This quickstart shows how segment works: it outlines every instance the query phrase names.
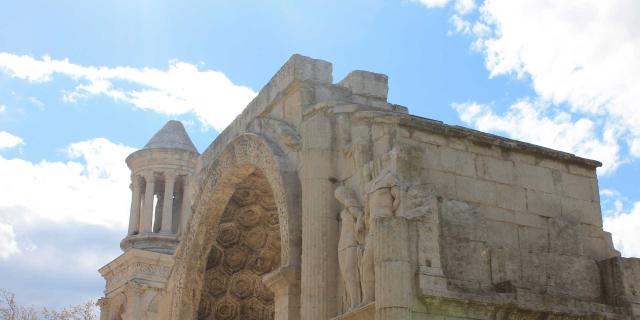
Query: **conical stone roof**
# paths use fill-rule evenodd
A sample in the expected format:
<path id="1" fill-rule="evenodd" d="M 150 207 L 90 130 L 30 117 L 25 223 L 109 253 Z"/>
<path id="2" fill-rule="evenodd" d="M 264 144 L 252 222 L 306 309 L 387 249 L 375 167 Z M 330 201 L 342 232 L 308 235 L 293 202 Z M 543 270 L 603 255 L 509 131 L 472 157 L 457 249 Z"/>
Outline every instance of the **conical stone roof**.
<path id="1" fill-rule="evenodd" d="M 174 120 L 170 120 L 156 133 L 144 147 L 143 149 L 155 149 L 159 148 L 178 149 L 190 151 L 198 153 L 194 145 L 181 122 Z"/>

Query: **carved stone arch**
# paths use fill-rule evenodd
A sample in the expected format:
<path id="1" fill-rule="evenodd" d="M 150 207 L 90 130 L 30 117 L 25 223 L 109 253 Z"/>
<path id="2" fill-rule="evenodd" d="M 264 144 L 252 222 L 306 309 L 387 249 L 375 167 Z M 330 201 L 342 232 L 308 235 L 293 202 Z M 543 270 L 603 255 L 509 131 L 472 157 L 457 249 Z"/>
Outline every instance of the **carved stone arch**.
<path id="1" fill-rule="evenodd" d="M 187 229 L 175 254 L 176 260 L 168 285 L 169 292 L 173 297 L 171 319 L 195 319 L 204 281 L 204 272 L 206 268 L 208 255 L 218 234 L 218 228 L 224 211 L 237 186 L 254 172 L 259 171 L 264 175 L 271 189 L 278 214 L 281 251 L 280 268 L 269 274 L 268 282 L 279 288 L 287 287 L 281 290 L 290 294 L 299 292 L 300 279 L 299 268 L 301 261 L 301 209 L 300 196 L 301 188 L 296 168 L 277 146 L 257 134 L 245 133 L 228 143 L 224 150 L 211 162 L 203 164 L 194 181 L 199 187 L 194 191 L 192 206 L 193 213 Z M 286 301 L 294 308 L 300 301 Z M 284 279 L 280 281 L 272 279 Z"/>

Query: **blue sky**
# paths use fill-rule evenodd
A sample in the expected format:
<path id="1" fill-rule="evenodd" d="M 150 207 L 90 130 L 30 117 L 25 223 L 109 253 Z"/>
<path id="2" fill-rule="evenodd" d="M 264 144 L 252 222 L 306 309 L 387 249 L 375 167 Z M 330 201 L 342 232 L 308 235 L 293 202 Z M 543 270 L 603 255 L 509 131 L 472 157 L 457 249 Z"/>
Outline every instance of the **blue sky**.
<path id="1" fill-rule="evenodd" d="M 60 306 L 99 297 L 104 285 L 96 269 L 120 254 L 119 240 L 124 236 L 130 198 L 125 156 L 143 145 L 169 118 L 183 121 L 200 152 L 205 148 L 294 52 L 333 62 L 335 82 L 355 68 L 383 73 L 390 77 L 389 101 L 407 106 L 412 114 L 487 131 L 601 160 L 605 165 L 598 171 L 606 229 L 613 232 L 617 247 L 626 255 L 640 255 L 640 190 L 634 186 L 640 177 L 640 113 L 635 112 L 640 94 L 640 4 L 634 0 L 560 2 L 556 1 L 390 0 L 346 1 L 123 1 L 4 1 L 0 15 L 0 192 L 0 285 L 16 292 L 23 301 L 37 305 Z"/>

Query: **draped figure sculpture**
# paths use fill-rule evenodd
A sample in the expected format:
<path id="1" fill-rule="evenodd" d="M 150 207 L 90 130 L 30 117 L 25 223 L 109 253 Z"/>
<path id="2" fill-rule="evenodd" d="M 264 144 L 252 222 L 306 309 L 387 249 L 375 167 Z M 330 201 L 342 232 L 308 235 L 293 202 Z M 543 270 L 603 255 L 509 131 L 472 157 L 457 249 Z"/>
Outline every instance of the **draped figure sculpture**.
<path id="1" fill-rule="evenodd" d="M 389 217 L 394 215 L 399 206 L 400 200 L 398 196 L 399 189 L 397 185 L 397 177 L 389 171 L 384 171 L 369 183 L 367 192 L 368 196 L 369 211 L 365 220 L 366 224 L 367 234 L 364 243 L 364 250 L 360 267 L 363 299 L 363 304 L 367 304 L 375 300 L 375 286 L 374 259 L 376 231 L 375 223 L 377 218 L 384 217 Z"/>
<path id="2" fill-rule="evenodd" d="M 353 191 L 343 186 L 339 186 L 334 193 L 335 197 L 343 207 L 340 213 L 341 225 L 340 237 L 338 244 L 338 261 L 341 273 L 344 280 L 348 300 L 349 310 L 353 309 L 359 306 L 361 302 L 361 291 L 360 274 L 358 266 L 359 255 L 364 231 L 363 210 L 360 202 Z"/>

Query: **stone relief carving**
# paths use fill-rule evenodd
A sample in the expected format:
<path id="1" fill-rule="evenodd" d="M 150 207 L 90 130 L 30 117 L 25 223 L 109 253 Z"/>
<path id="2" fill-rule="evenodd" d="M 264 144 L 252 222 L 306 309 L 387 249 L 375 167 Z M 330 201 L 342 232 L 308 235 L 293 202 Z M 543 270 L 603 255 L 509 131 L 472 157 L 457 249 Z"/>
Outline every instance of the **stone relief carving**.
<path id="1" fill-rule="evenodd" d="M 349 308 L 353 309 L 360 305 L 361 301 L 361 290 L 360 271 L 358 265 L 362 242 L 363 242 L 364 224 L 363 209 L 353 190 L 343 186 L 339 186 L 334 193 L 335 197 L 344 208 L 340 211 L 341 227 L 340 236 L 338 244 L 338 260 L 341 274 L 345 284 Z"/>
<path id="2" fill-rule="evenodd" d="M 142 274 L 150 276 L 160 276 L 167 277 L 170 272 L 170 268 L 166 266 L 162 266 L 144 263 L 145 262 L 136 262 L 136 263 L 125 265 L 121 268 L 115 270 L 107 276 L 106 281 L 107 282 L 106 286 L 108 291 L 109 291 L 120 285 L 125 279 L 131 278 L 133 274 Z"/>
<path id="3" fill-rule="evenodd" d="M 250 130 L 257 133 L 261 132 L 266 133 L 272 136 L 289 148 L 296 151 L 300 149 L 300 136 L 297 130 L 291 125 L 284 121 L 271 118 L 256 118 L 251 123 L 249 127 Z"/>
<path id="4" fill-rule="evenodd" d="M 215 244 L 211 248 L 207 258 L 207 269 L 205 273 L 204 285 L 198 311 L 198 319 L 251 319 L 264 320 L 273 319 L 274 294 L 262 283 L 262 275 L 272 271 L 280 266 L 280 254 L 281 244 L 277 211 L 270 207 L 270 201 L 262 201 L 263 197 L 274 197 L 261 173 L 253 173 L 236 188 L 223 214 L 224 222 L 220 222 Z"/>
<path id="5" fill-rule="evenodd" d="M 228 202 L 227 207 L 238 206 L 219 191 L 230 184 L 236 186 L 234 180 L 239 175 L 243 175 L 242 171 L 248 165 L 260 169 L 269 183 L 271 197 L 260 196 L 258 202 L 268 210 L 268 223 L 265 227 L 270 231 L 279 231 L 282 243 L 277 246 L 279 250 L 259 258 L 250 257 L 248 264 L 253 269 L 261 269 L 264 273 L 269 272 L 272 266 L 279 266 L 282 260 L 285 264 L 296 263 L 296 256 L 291 257 L 289 250 L 291 246 L 289 232 L 291 216 L 281 168 L 283 164 L 270 143 L 265 139 L 254 134 L 247 133 L 235 138 L 222 152 L 214 157 L 203 156 L 204 167 L 194 178 L 194 185 L 202 186 L 194 190 L 192 212 L 189 224 L 191 231 L 185 232 L 175 255 L 177 260 L 182 262 L 175 265 L 168 283 L 169 290 L 174 294 L 170 309 L 172 318 L 176 319 L 186 315 L 198 312 L 198 306 L 192 302 L 194 291 L 205 283 L 205 279 L 198 275 L 193 268 L 194 262 L 201 258 L 201 252 L 207 241 L 203 240 L 211 229 L 218 228 L 211 212 L 219 201 Z M 232 221 L 235 214 L 222 209 L 221 215 Z M 298 248 L 300 237 L 291 240 Z M 256 186 L 247 186 L 251 189 Z"/>

